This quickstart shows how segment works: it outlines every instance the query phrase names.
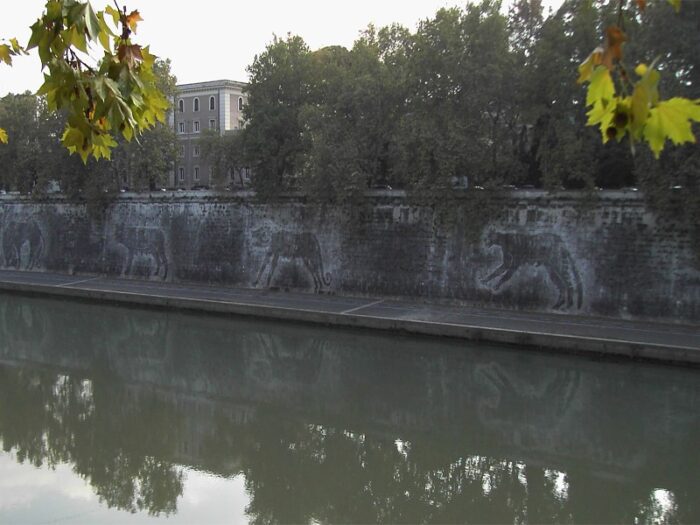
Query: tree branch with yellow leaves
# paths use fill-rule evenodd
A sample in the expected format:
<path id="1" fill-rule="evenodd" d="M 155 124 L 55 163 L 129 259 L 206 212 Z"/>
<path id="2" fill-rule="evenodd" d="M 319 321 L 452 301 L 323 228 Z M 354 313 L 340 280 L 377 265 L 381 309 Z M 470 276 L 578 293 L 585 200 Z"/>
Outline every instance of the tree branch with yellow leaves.
<path id="1" fill-rule="evenodd" d="M 659 90 L 660 71 L 656 68 L 657 58 L 648 65 L 643 63 L 637 64 L 632 78 L 624 63 L 624 43 L 628 40 L 624 30 L 624 16 L 626 10 L 638 9 L 642 13 L 646 8 L 648 0 L 633 0 L 633 6 L 628 6 L 626 0 L 618 0 L 618 22 L 605 28 L 604 43 L 595 49 L 579 67 L 578 83 L 588 83 L 586 104 L 589 109 L 587 125 L 599 126 L 604 143 L 612 139 L 620 140 L 628 135 L 633 151 L 637 143 L 646 142 L 658 159 L 668 140 L 677 145 L 697 141 L 692 129 L 693 122 L 700 122 L 700 99 L 694 100 L 678 97 L 662 100 Z M 681 8 L 681 0 L 666 0 L 678 12 Z"/>
<path id="2" fill-rule="evenodd" d="M 125 8 L 107 6 L 104 11 L 95 12 L 89 2 L 77 0 L 47 0 L 43 14 L 31 27 L 32 33 L 27 45 L 23 48 L 14 38 L 9 44 L 0 44 L 0 60 L 11 66 L 13 57 L 37 49 L 44 73 L 44 81 L 37 94 L 46 96 L 49 109 L 67 111 L 67 124 L 61 140 L 71 153 L 77 153 L 85 163 L 90 155 L 97 159 L 110 157 L 112 148 L 118 144 L 115 139 L 119 133 L 128 141 L 159 122 L 164 122 L 169 102 L 157 87 L 153 68 L 156 58 L 148 49 L 133 42 L 132 37 L 142 19 L 138 11 L 127 12 Z M 0 129 L 0 140 L 8 141 L 6 134 Z"/>

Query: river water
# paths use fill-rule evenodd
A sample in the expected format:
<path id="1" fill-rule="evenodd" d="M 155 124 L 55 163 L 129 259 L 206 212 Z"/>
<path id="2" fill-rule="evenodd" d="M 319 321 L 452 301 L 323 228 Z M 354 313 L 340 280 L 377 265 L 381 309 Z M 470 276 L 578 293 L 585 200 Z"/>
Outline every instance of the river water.
<path id="1" fill-rule="evenodd" d="M 700 522 L 700 371 L 683 368 L 609 362 L 467 343 L 405 337 L 7 295 L 0 297 L 0 523 L 124 523 L 166 520 L 175 523 L 418 523 L 629 523 Z"/>

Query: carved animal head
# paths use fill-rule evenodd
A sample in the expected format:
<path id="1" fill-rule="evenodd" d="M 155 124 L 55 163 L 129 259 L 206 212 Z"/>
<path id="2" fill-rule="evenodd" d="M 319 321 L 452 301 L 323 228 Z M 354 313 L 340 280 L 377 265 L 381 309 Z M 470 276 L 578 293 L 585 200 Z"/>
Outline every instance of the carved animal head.
<path id="1" fill-rule="evenodd" d="M 494 229 L 488 229 L 484 238 L 483 245 L 488 249 L 493 248 L 491 247 L 502 245 L 502 241 L 503 233 L 499 232 Z"/>

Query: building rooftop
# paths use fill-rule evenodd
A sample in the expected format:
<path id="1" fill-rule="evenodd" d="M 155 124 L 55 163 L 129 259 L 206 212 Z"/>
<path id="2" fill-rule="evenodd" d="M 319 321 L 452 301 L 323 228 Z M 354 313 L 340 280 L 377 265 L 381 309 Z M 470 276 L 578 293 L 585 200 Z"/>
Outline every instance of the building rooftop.
<path id="1" fill-rule="evenodd" d="M 179 92 L 204 90 L 209 89 L 228 88 L 241 89 L 248 85 L 246 82 L 224 79 L 220 80 L 192 83 L 179 84 L 176 86 Z"/>

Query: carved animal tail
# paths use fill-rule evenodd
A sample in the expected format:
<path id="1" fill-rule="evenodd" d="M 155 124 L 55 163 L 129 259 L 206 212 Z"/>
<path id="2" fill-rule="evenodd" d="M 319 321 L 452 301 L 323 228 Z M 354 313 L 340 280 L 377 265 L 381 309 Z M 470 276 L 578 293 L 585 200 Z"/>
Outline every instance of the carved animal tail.
<path id="1" fill-rule="evenodd" d="M 582 307 L 583 299 L 583 294 L 582 283 L 581 278 L 571 254 L 568 254 L 569 264 L 575 283 L 577 299 L 576 298 L 578 310 Z"/>
<path id="2" fill-rule="evenodd" d="M 325 286 L 329 286 L 331 282 L 331 274 L 328 272 L 324 272 L 323 259 L 321 255 L 320 246 L 317 239 L 315 243 L 319 265 L 320 275 L 320 279 Z"/>
<path id="3" fill-rule="evenodd" d="M 35 262 L 39 262 L 43 258 L 45 249 L 45 243 L 43 235 L 40 231 L 39 240 L 39 246 L 37 250 L 36 257 L 36 258 L 32 257 L 32 258 Z"/>

